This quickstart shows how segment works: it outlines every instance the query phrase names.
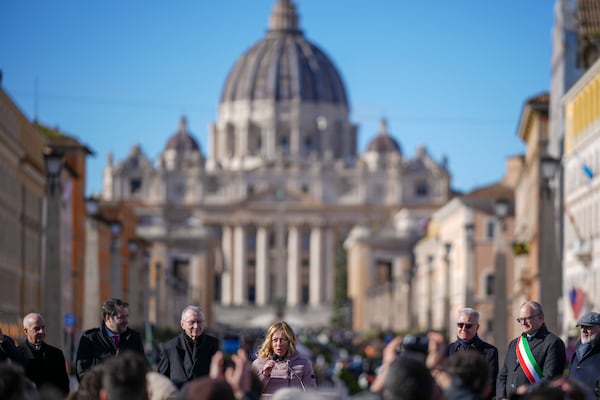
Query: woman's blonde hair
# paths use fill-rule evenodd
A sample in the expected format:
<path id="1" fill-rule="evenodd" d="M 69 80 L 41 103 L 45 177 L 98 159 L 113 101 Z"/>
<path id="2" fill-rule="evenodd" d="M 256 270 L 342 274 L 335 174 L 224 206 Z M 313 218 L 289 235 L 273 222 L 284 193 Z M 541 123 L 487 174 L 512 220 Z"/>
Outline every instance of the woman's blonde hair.
<path id="1" fill-rule="evenodd" d="M 272 342 L 273 335 L 281 330 L 284 334 L 289 343 L 289 347 L 285 357 L 288 357 L 294 353 L 296 349 L 297 338 L 293 330 L 287 322 L 281 321 L 272 324 L 268 329 L 264 340 L 258 350 L 258 357 L 261 359 L 269 359 L 274 353 Z"/>

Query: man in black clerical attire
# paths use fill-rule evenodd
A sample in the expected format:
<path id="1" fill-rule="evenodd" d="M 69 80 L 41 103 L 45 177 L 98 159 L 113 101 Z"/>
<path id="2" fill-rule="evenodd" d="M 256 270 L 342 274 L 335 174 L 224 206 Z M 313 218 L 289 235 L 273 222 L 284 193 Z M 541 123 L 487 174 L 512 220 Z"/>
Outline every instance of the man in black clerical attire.
<path id="1" fill-rule="evenodd" d="M 35 383 L 37 389 L 44 389 L 50 386 L 54 389 L 57 389 L 66 396 L 69 392 L 69 380 L 66 368 L 65 358 L 61 350 L 46 343 L 45 344 L 46 328 L 44 319 L 41 314 L 31 313 L 24 316 L 23 323 L 25 337 L 20 343 L 19 350 L 23 351 L 25 363 L 25 376 Z"/>
<path id="2" fill-rule="evenodd" d="M 161 354 L 158 371 L 169 378 L 179 389 L 187 382 L 199 377 L 204 376 L 209 374 L 211 358 L 219 350 L 219 343 L 216 337 L 209 335 L 204 332 L 205 317 L 203 312 L 199 307 L 190 305 L 183 309 L 180 323 L 183 330 L 179 335 L 171 339 L 165 343 Z"/>

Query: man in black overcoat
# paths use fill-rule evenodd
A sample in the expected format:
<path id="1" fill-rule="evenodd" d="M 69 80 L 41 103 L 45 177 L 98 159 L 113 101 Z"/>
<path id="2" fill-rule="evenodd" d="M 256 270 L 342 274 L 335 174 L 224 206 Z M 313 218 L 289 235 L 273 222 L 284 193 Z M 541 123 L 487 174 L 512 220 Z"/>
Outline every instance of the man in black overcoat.
<path id="1" fill-rule="evenodd" d="M 495 396 L 496 390 L 496 381 L 498 373 L 498 351 L 496 347 L 484 341 L 478 336 L 479 322 L 479 312 L 472 308 L 464 308 L 459 310 L 456 327 L 457 335 L 457 339 L 448 346 L 448 357 L 458 352 L 469 350 L 473 350 L 481 354 L 485 359 L 489 366 L 489 374 L 488 387 L 486 391 L 485 399 L 491 399 Z"/>
<path id="2" fill-rule="evenodd" d="M 46 329 L 44 318 L 40 314 L 34 313 L 30 313 L 25 316 L 23 320 L 23 325 L 25 336 L 20 342 L 19 350 L 23 352 L 25 372 L 26 377 L 36 384 L 37 389 L 43 389 L 48 386 L 52 386 L 55 391 L 57 389 L 66 396 L 69 392 L 69 379 L 66 368 L 65 358 L 62 351 L 55 347 L 45 343 Z"/>
<path id="3" fill-rule="evenodd" d="M 171 339 L 165 343 L 160 358 L 158 371 L 169 378 L 179 389 L 187 382 L 199 377 L 204 376 L 209 374 L 211 359 L 214 354 L 219 350 L 219 342 L 217 338 L 204 332 L 205 319 L 203 311 L 199 307 L 190 305 L 183 309 L 180 324 L 183 331 L 177 336 Z"/>
<path id="4" fill-rule="evenodd" d="M 84 374 L 94 366 L 100 364 L 106 360 L 116 356 L 125 351 L 132 351 L 144 355 L 144 349 L 140 334 L 128 327 L 128 303 L 122 300 L 114 298 L 109 298 L 102 304 L 102 316 L 103 320 L 100 327 L 87 330 L 82 335 L 79 342 L 76 358 L 76 370 L 77 378 L 80 382 Z"/>

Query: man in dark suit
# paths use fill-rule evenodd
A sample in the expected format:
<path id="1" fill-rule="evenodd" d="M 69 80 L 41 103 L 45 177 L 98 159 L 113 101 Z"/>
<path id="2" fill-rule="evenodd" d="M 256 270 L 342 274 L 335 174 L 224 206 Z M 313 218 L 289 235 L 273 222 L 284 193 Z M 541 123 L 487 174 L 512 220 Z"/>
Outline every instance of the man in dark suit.
<path id="1" fill-rule="evenodd" d="M 530 385 L 542 381 L 548 381 L 563 374 L 566 360 L 566 355 L 564 343 L 560 338 L 549 332 L 544 323 L 544 315 L 542 306 L 534 301 L 527 301 L 520 308 L 517 320 L 521 327 L 522 333 L 519 337 L 511 341 L 506 352 L 505 360 L 498 375 L 496 396 L 498 400 L 508 398 L 517 391 L 517 388 L 523 385 Z"/>
<path id="2" fill-rule="evenodd" d="M 109 298 L 102 304 L 102 314 L 103 320 L 100 327 L 88 330 L 81 336 L 76 357 L 76 370 L 77 378 L 80 382 L 85 373 L 92 367 L 101 363 L 110 358 L 114 357 L 127 350 L 135 352 L 144 355 L 144 349 L 140 334 L 128 327 L 128 303 L 122 300 L 114 298 Z"/>
<path id="3" fill-rule="evenodd" d="M 25 337 L 20 343 L 19 349 L 23 352 L 25 361 L 25 373 L 26 377 L 36 384 L 37 389 L 43 389 L 50 386 L 55 390 L 58 389 L 66 396 L 69 392 L 69 380 L 66 368 L 65 358 L 61 350 L 44 342 L 46 334 L 46 328 L 44 319 L 41 314 L 31 313 L 25 316 L 23 320 L 23 325 Z"/>
<path id="4" fill-rule="evenodd" d="M 216 337 L 209 335 L 204 332 L 205 317 L 203 312 L 199 307 L 190 305 L 184 308 L 182 312 L 180 324 L 183 330 L 180 334 L 165 343 L 161 354 L 158 371 L 169 378 L 179 389 L 187 382 L 199 377 L 204 376 L 209 374 L 211 358 L 219 350 L 219 343 Z"/>
<path id="5" fill-rule="evenodd" d="M 479 314 L 474 308 L 464 308 L 458 311 L 457 326 L 457 340 L 452 343 L 448 346 L 448 357 L 458 352 L 469 350 L 473 350 L 481 354 L 485 359 L 489 366 L 489 378 L 488 382 L 489 386 L 486 390 L 486 394 L 483 398 L 491 399 L 495 396 L 496 390 L 496 381 L 498 373 L 498 351 L 496 347 L 484 341 L 478 336 L 479 320 Z"/>

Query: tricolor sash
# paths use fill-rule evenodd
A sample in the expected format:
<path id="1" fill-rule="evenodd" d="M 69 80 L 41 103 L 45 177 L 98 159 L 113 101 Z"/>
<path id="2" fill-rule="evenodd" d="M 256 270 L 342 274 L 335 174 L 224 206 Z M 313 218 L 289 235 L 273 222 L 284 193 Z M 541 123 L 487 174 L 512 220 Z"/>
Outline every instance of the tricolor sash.
<path id="1" fill-rule="evenodd" d="M 534 357 L 530 349 L 527 338 L 523 339 L 523 336 L 519 336 L 516 350 L 516 354 L 522 369 L 531 384 L 535 383 L 540 382 L 543 377 L 543 374 L 541 369 Z"/>

